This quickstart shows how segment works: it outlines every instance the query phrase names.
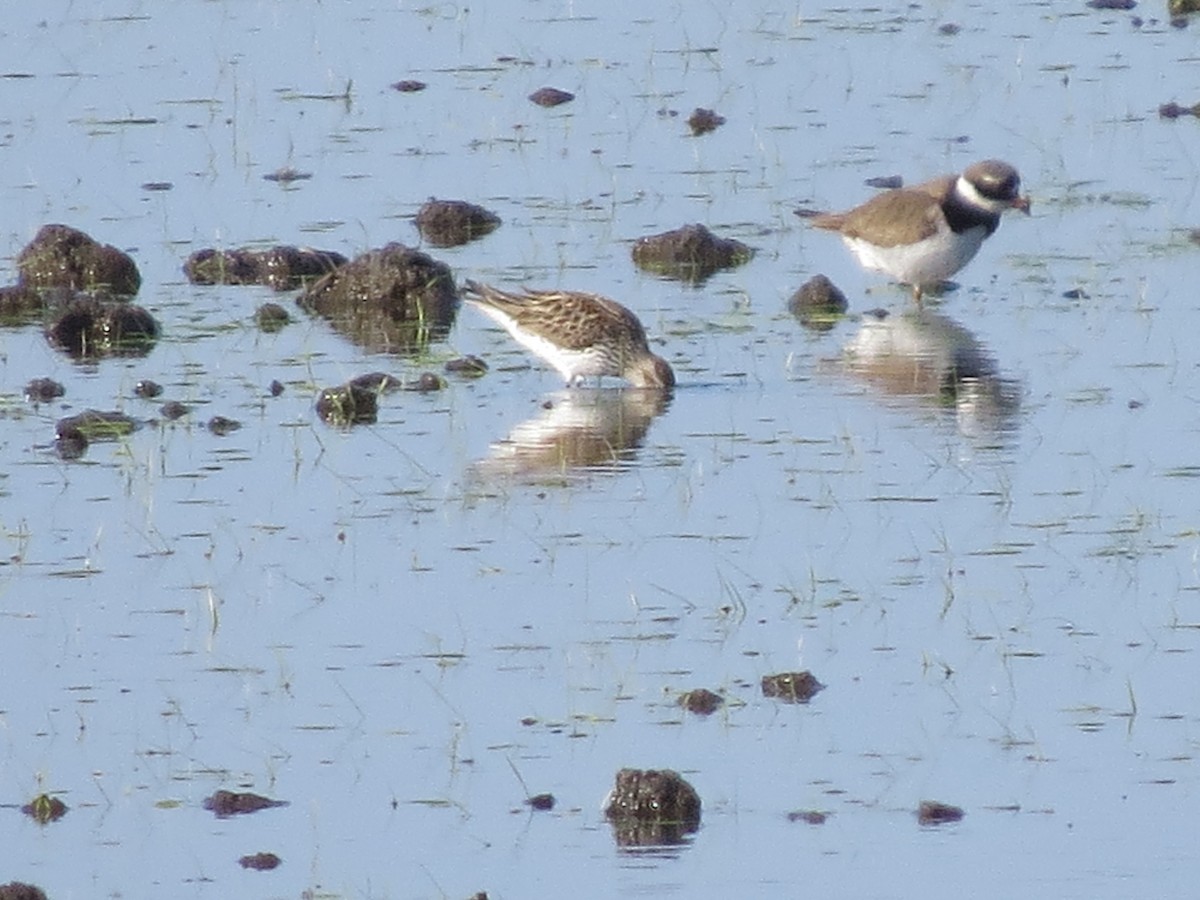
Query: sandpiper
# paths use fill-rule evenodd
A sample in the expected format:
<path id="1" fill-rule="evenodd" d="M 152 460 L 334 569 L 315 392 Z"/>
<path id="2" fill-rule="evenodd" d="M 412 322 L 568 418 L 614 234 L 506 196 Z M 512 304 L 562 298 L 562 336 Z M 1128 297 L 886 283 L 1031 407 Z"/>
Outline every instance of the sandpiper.
<path id="1" fill-rule="evenodd" d="M 984 240 L 998 228 L 1002 212 L 1010 208 L 1029 213 L 1030 199 L 1020 195 L 1020 176 L 1014 167 L 997 159 L 974 163 L 959 175 L 946 175 L 910 188 L 888 189 L 849 211 L 816 215 L 810 220 L 815 227 L 838 232 L 864 267 L 882 271 L 911 286 L 918 303 L 924 289 L 935 287 L 963 268 L 976 254 Z"/>
<path id="2" fill-rule="evenodd" d="M 674 373 L 666 361 L 649 350 L 644 328 L 635 314 L 620 304 L 603 296 L 583 292 L 526 290 L 513 293 L 469 280 L 463 286 L 464 297 L 505 329 L 522 345 L 557 369 L 570 385 L 580 383 L 590 376 L 612 376 L 624 378 L 638 388 L 671 388 L 675 383 Z"/>

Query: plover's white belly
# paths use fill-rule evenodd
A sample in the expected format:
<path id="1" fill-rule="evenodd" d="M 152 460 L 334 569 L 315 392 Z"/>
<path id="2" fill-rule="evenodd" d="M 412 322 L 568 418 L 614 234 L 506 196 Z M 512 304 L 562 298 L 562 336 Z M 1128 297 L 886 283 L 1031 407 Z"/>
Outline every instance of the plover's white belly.
<path id="1" fill-rule="evenodd" d="M 915 244 L 880 247 L 859 238 L 844 236 L 844 241 L 864 267 L 884 272 L 903 282 L 913 285 L 932 285 L 945 281 L 966 265 L 977 252 L 987 234 L 986 228 L 979 226 L 958 234 L 945 227 L 929 238 Z"/>

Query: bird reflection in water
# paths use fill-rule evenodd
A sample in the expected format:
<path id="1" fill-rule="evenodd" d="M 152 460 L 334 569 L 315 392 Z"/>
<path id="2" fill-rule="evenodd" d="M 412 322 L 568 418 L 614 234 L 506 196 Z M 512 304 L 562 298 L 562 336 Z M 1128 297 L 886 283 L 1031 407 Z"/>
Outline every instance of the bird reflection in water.
<path id="1" fill-rule="evenodd" d="M 576 388 L 555 393 L 545 401 L 539 414 L 517 425 L 506 438 L 493 444 L 487 457 L 471 465 L 471 474 L 483 480 L 514 480 L 536 484 L 564 484 L 590 473 L 620 471 L 633 464 L 653 420 L 670 406 L 672 391 L 653 389 L 598 389 Z"/>
<path id="2" fill-rule="evenodd" d="M 918 398 L 954 411 L 960 431 L 969 436 L 985 437 L 1015 431 L 1022 392 L 1019 382 L 1001 377 L 996 362 L 973 333 L 953 319 L 927 308 L 914 308 L 897 314 L 878 309 L 864 314 L 861 327 L 845 347 L 841 364 L 853 375 L 891 396 Z"/>

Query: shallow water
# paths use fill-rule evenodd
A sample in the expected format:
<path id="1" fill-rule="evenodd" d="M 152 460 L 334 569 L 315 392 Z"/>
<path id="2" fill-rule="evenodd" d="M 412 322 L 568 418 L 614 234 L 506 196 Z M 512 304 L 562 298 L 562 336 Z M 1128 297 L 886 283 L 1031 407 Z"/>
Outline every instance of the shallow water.
<path id="1" fill-rule="evenodd" d="M 795 894 L 907 897 L 936 881 L 948 894 L 1104 897 L 1184 895 L 1190 882 L 1198 605 L 1194 369 L 1197 172 L 1190 119 L 1160 120 L 1155 110 L 1197 69 L 1193 30 L 1059 3 L 834 9 L 676 4 L 638 19 L 561 4 L 294 6 L 188 0 L 163 9 L 140 3 L 46 4 L 3 21 L 3 200 L 10 257 L 46 222 L 64 221 L 132 252 L 165 335 L 148 358 L 76 365 L 50 348 L 34 325 L 0 332 L 0 693 L 3 880 L 35 881 L 53 898 L 172 896 L 490 897 Z M 462 248 L 432 251 L 462 278 L 606 292 L 638 311 L 682 382 L 665 409 L 618 389 L 571 391 L 469 308 L 447 342 L 414 359 L 367 354 L 303 315 L 276 336 L 257 331 L 252 316 L 268 289 L 187 286 L 179 267 L 193 249 L 285 241 L 354 253 L 418 236 L 409 218 L 430 195 L 481 202 L 505 220 L 498 232 Z M 924 324 L 907 315 L 905 292 L 860 269 L 832 236 L 807 231 L 795 207 L 843 207 L 867 196 L 872 175 L 923 178 L 990 155 L 1019 164 L 1035 215 L 1009 218 Z M 689 845 L 641 854 L 619 851 L 599 807 L 620 766 L 677 768 L 703 797 L 703 826 Z M 339 432 L 316 420 L 315 392 L 374 369 L 412 377 L 464 352 L 485 356 L 492 371 L 434 394 L 388 394 L 377 425 Z M 633 239 L 695 221 L 756 247 L 754 261 L 695 288 L 637 273 L 628 256 Z M 892 326 L 912 341 L 971 346 L 991 369 L 976 392 L 931 396 L 926 368 L 872 367 L 842 354 Z M 87 407 L 122 408 L 146 425 L 67 463 L 52 452 L 54 420 Z M 827 332 L 806 331 L 785 309 L 788 295 L 818 271 L 850 295 L 852 315 Z M 804 707 L 762 698 L 762 675 L 809 667 L 827 687 Z M 220 821 L 200 805 L 215 789 L 256 790 L 291 806 Z M 132 387 L 150 377 L 196 410 L 170 425 Z M 674 705 L 678 691 L 703 686 L 726 694 L 727 708 L 702 720 Z M 41 828 L 16 808 L 46 790 L 72 807 L 64 820 Z M 961 805 L 962 823 L 922 829 L 914 813 L 923 798 Z M 34 408 L 21 391 L 37 375 L 64 382 L 64 400 Z M 699 105 L 728 119 L 711 135 L 689 138 L 684 120 Z M 574 103 L 546 111 L 525 98 L 544 84 L 576 92 Z M 236 859 L 265 849 L 285 860 L 274 873 L 243 872 Z M 217 438 L 202 426 L 216 413 L 243 421 L 242 430 Z M 552 813 L 529 813 L 524 796 L 549 790 L 559 802 Z M 290 186 L 262 179 L 285 165 L 313 175 Z M 832 813 L 821 827 L 787 820 L 805 808 Z M 401 77 L 429 82 L 418 95 L 389 89 Z"/>

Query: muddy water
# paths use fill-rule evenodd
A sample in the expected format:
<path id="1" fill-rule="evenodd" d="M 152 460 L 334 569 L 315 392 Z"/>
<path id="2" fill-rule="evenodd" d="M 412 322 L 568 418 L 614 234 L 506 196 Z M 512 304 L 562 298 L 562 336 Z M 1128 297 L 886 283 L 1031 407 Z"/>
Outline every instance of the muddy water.
<path id="1" fill-rule="evenodd" d="M 183 2 L 171 5 L 51 3 L 4 19 L 2 233 L 11 258 L 45 222 L 66 222 L 133 253 L 164 336 L 148 357 L 77 365 L 48 347 L 37 324 L 0 333 L 0 687 L 2 880 L 36 882 L 52 897 L 233 896 L 765 896 L 812 892 L 902 898 L 933 882 L 969 896 L 1179 896 L 1191 882 L 1197 589 L 1194 247 L 1186 231 L 1198 222 L 1192 119 L 1159 120 L 1157 110 L 1194 71 L 1194 28 L 1067 4 L 836 9 L 669 5 L 639 18 L 536 3 L 426 6 Z M 682 383 L 668 404 L 605 388 L 572 392 L 468 308 L 446 341 L 413 358 L 366 354 L 313 318 L 264 335 L 251 320 L 268 289 L 188 286 L 179 267 L 198 248 L 302 242 L 352 255 L 391 241 L 418 242 L 411 218 L 429 196 L 473 200 L 505 220 L 483 241 L 432 253 L 465 278 L 602 291 L 637 310 Z M 1009 218 L 938 306 L 916 315 L 902 291 L 861 270 L 829 234 L 809 233 L 792 209 L 856 203 L 871 176 L 925 177 L 991 155 L 1016 163 L 1035 202 L 1032 219 Z M 676 768 L 704 801 L 701 829 L 687 845 L 637 854 L 619 849 L 599 807 L 621 766 Z M 486 357 L 491 371 L 432 394 L 388 394 L 376 425 L 331 430 L 312 411 L 317 390 L 376 369 L 411 378 L 465 352 Z M 694 287 L 638 273 L 628 258 L 633 239 L 695 221 L 757 248 L 753 262 Z M 145 422 L 135 434 L 65 463 L 52 450 L 54 420 L 85 408 L 119 408 Z M 785 308 L 789 294 L 818 271 L 849 294 L 851 315 L 827 330 L 807 330 Z M 827 686 L 806 706 L 762 697 L 762 675 L 808 668 Z M 219 821 L 201 803 L 217 789 L 256 791 L 291 805 Z M 724 694 L 727 706 L 706 720 L 682 712 L 674 698 L 694 686 Z M 41 827 L 16 809 L 46 791 L 72 808 L 63 820 Z M 963 807 L 962 823 L 921 828 L 914 811 L 930 798 Z M 937 366 L 961 356 L 986 363 L 978 378 L 949 392 Z M 38 375 L 63 382 L 63 399 L 33 407 L 21 392 Z M 684 122 L 695 107 L 713 108 L 727 124 L 695 139 Z M 573 103 L 545 110 L 525 98 L 545 85 L 576 93 Z M 237 858 L 264 850 L 284 859 L 272 873 L 243 871 Z M 166 424 L 157 409 L 168 398 L 192 405 L 192 415 Z M 217 413 L 244 423 L 222 438 L 202 426 Z M 555 794 L 554 811 L 530 813 L 526 793 Z M 166 386 L 156 402 L 132 396 L 143 377 Z M 788 819 L 799 809 L 830 813 L 823 826 Z M 263 179 L 287 166 L 313 177 L 288 183 Z M 429 84 L 416 94 L 388 87 L 405 77 Z"/>

